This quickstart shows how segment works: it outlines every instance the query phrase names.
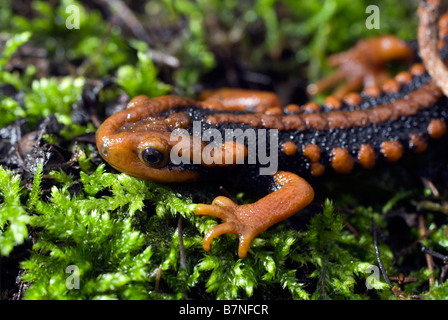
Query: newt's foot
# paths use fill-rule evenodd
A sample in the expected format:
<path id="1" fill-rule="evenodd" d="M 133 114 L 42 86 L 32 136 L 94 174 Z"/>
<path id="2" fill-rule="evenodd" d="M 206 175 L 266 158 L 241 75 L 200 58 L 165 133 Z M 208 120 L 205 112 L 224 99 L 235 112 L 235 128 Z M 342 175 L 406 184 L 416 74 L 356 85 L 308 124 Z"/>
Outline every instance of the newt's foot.
<path id="1" fill-rule="evenodd" d="M 203 247 L 206 252 L 210 250 L 212 240 L 216 237 L 226 233 L 233 233 L 238 235 L 239 239 L 239 245 L 238 254 L 240 258 L 245 258 L 253 238 L 273 225 L 287 218 L 296 213 L 310 203 L 314 196 L 314 192 L 312 188 L 305 180 L 294 174 L 287 172 L 277 172 L 273 177 L 279 189 L 261 199 L 254 203 L 242 205 L 238 205 L 230 199 L 226 197 L 220 196 L 214 199 L 211 205 L 204 204 L 200 204 L 196 210 L 196 215 L 207 215 L 214 216 L 225 221 L 225 222 L 212 228 L 205 236 L 203 242 Z"/>
<path id="2" fill-rule="evenodd" d="M 217 217 L 225 221 L 225 222 L 214 227 L 204 236 L 203 245 L 204 250 L 209 251 L 210 249 L 213 238 L 228 233 L 233 233 L 238 235 L 239 239 L 239 245 L 238 254 L 240 258 L 245 258 L 251 242 L 256 235 L 265 230 L 260 230 L 260 221 L 250 213 L 252 213 L 249 205 L 238 205 L 230 199 L 222 196 L 219 196 L 213 200 L 212 205 L 200 204 L 196 211 L 196 215 L 208 215 Z"/>

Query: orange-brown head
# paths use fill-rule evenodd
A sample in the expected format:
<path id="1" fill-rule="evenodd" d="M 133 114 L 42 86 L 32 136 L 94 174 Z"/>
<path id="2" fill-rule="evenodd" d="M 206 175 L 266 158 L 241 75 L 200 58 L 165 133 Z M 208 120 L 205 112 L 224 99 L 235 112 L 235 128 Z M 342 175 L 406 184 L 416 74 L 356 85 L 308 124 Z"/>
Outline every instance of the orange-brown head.
<path id="1" fill-rule="evenodd" d="M 129 101 L 128 108 L 109 117 L 104 122 L 97 131 L 96 138 L 97 147 L 102 158 L 116 169 L 132 176 L 159 182 L 184 182 L 193 181 L 198 178 L 198 173 L 179 166 L 170 165 L 170 151 L 177 141 L 171 141 L 170 136 L 173 124 L 172 119 L 156 116 L 169 108 L 191 105 L 192 101 L 174 96 L 167 96 L 151 99 L 145 96 L 139 96 Z M 182 126 L 182 120 L 178 122 Z"/>

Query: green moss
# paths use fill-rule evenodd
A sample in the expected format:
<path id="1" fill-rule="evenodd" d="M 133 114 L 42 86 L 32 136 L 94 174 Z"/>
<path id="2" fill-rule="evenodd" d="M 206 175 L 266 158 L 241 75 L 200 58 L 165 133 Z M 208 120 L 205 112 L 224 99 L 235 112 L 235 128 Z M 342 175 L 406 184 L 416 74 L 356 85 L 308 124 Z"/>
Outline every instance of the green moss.
<path id="1" fill-rule="evenodd" d="M 30 217 L 23 206 L 22 206 L 20 197 L 22 190 L 20 183 L 20 177 L 13 174 L 0 166 L 0 251 L 1 255 L 8 256 L 15 246 L 22 244 L 28 236 L 28 232 L 27 225 L 30 221 Z"/>
<path id="2" fill-rule="evenodd" d="M 137 48 L 138 52 L 137 51 L 138 62 L 136 66 L 130 65 L 126 65 L 122 66 L 118 69 L 116 83 L 120 85 L 128 94 L 129 96 L 134 97 L 140 95 L 146 95 L 152 97 L 160 96 L 169 92 L 171 88 L 170 86 L 158 80 L 158 72 L 147 53 L 148 47 L 144 42 L 134 42 L 133 45 Z"/>
<path id="3" fill-rule="evenodd" d="M 16 34 L 7 40 L 3 49 L 0 59 L 0 66 L 2 70 L 4 69 L 6 64 L 18 48 L 20 46 L 27 42 L 30 38 L 31 36 L 31 32 L 29 31 L 24 31 L 26 32 Z"/>
<path id="4" fill-rule="evenodd" d="M 85 83 L 85 79 L 81 77 L 75 78 L 69 77 L 65 77 L 61 79 L 51 78 L 42 78 L 38 80 L 34 80 L 31 85 L 31 90 L 25 94 L 25 107 L 27 112 L 27 116 L 33 124 L 40 118 L 49 116 L 50 114 L 54 114 L 60 123 L 67 125 L 71 124 L 73 122 L 71 118 L 72 105 L 80 99 L 82 90 Z"/>
<path id="5" fill-rule="evenodd" d="M 13 177 L 5 170 L 1 171 L 2 191 L 8 186 L 12 194 L 5 194 L 6 208 L 15 208 L 2 216 L 9 216 L 10 226 L 19 224 L 21 228 L 20 239 L 5 231 L 2 236 L 10 241 L 9 251 L 27 237 L 27 223 L 38 229 L 34 233 L 38 240 L 33 246 L 31 257 L 21 264 L 25 271 L 22 279 L 30 283 L 25 295 L 25 299 L 104 299 L 183 298 L 203 282 L 207 292 L 217 299 L 232 299 L 257 296 L 263 291 L 278 287 L 284 288 L 290 297 L 298 299 L 319 298 L 322 293 L 318 284 L 314 294 L 310 294 L 308 281 L 300 280 L 297 275 L 304 265 L 314 265 L 316 269 L 310 276 L 320 279 L 316 283 L 325 283 L 325 298 L 361 298 L 352 293 L 358 276 L 365 275 L 366 268 L 374 262 L 373 254 L 364 256 L 352 248 L 360 244 L 351 233 L 345 232 L 342 216 L 334 211 L 332 205 L 327 202 L 322 213 L 311 219 L 308 231 L 279 230 L 275 232 L 266 232 L 253 242 L 250 256 L 243 260 L 235 260 L 236 239 L 232 236 L 216 238 L 212 254 L 204 254 L 198 229 L 208 230 L 210 219 L 199 219 L 192 214 L 195 205 L 166 188 L 154 183 L 133 178 L 126 175 L 107 173 L 102 164 L 91 174 L 81 172 L 82 189 L 74 195 L 69 191 L 74 179 L 60 171 L 50 174 L 60 186 L 53 186 L 49 197 L 44 200 L 40 198 L 41 170 L 37 173 L 25 204 L 20 203 L 20 196 L 24 191 L 20 189 L 18 176 Z M 180 267 L 178 228 L 166 224 L 166 220 L 175 218 L 179 213 L 186 219 L 183 247 L 188 258 L 186 268 Z M 72 266 L 76 267 L 79 273 L 80 289 L 74 289 L 66 282 L 70 280 Z M 162 294 L 155 290 L 156 271 L 161 266 L 162 280 L 167 287 Z M 153 203 L 154 213 L 144 204 Z M 387 256 L 384 249 L 383 260 Z M 9 229 L 17 230 L 16 226 Z"/>
<path id="6" fill-rule="evenodd" d="M 25 112 L 18 102 L 12 98 L 8 97 L 6 97 L 0 101 L 0 112 L 3 116 L 0 120 L 0 126 L 3 127 L 7 125 L 16 120 L 20 117 L 24 117 L 26 114 Z"/>
<path id="7" fill-rule="evenodd" d="M 365 279 L 368 275 L 368 268 L 378 263 L 374 254 L 373 241 L 369 233 L 362 232 L 362 238 L 356 238 L 356 235 L 345 228 L 345 217 L 334 209 L 332 203 L 327 200 L 324 205 L 322 213 L 312 218 L 306 236 L 308 246 L 314 249 L 309 253 L 311 262 L 316 266 L 316 270 L 310 276 L 318 278 L 316 290 L 313 295 L 314 299 L 324 298 L 327 299 L 362 299 L 364 296 L 354 293 L 355 286 L 361 279 Z M 381 246 L 382 259 L 386 266 L 390 265 L 392 254 L 386 246 Z M 371 217 L 374 213 L 370 210 L 359 207 L 357 214 Z M 363 219 L 363 224 L 356 225 L 363 225 L 367 232 L 367 226 L 371 226 L 371 221 Z M 377 284 L 377 288 L 384 288 L 384 286 Z M 363 246 L 363 250 L 356 249 Z M 360 286 L 365 288 L 365 284 Z"/>
<path id="8" fill-rule="evenodd" d="M 1 54 L 0 59 L 0 83 L 6 83 L 12 85 L 17 89 L 22 89 L 27 83 L 26 79 L 29 73 L 33 73 L 34 68 L 31 66 L 27 68 L 27 70 L 22 78 L 16 73 L 12 73 L 5 70 L 6 64 L 11 58 L 14 53 L 18 48 L 29 40 L 31 36 L 31 31 L 25 31 L 20 33 L 15 33 L 11 35 L 6 42 Z M 12 111 L 9 106 L 2 106 L 3 111 L 10 112 L 9 117 L 13 117 L 22 116 L 21 111 L 15 107 Z M 10 102 L 5 104 L 7 105 L 12 103 Z"/>
<path id="9" fill-rule="evenodd" d="M 49 52 L 53 60 L 61 62 L 65 59 L 72 61 L 82 61 L 78 72 L 89 75 L 93 77 L 99 75 L 104 76 L 121 65 L 128 61 L 130 51 L 118 28 L 110 29 L 108 23 L 104 21 L 99 10 L 86 10 L 80 2 L 72 0 L 63 0 L 52 3 L 45 1 L 33 1 L 32 6 L 36 13 L 33 19 L 26 17 L 15 15 L 10 19 L 8 29 L 27 31 L 32 30 L 33 34 L 31 41 L 36 44 L 45 47 Z M 66 21 L 71 21 L 72 11 L 66 9 L 70 6 L 75 6 L 79 12 L 79 28 L 67 28 Z"/>
<path id="10" fill-rule="evenodd" d="M 448 295 L 448 282 L 445 281 L 445 282 L 439 285 L 432 287 L 428 295 L 425 295 L 425 299 L 432 300 L 446 300 L 446 298 Z"/>
<path id="11" fill-rule="evenodd" d="M 52 187 L 50 197 L 45 201 L 36 199 L 37 182 L 33 187 L 28 203 L 28 208 L 33 210 L 33 226 L 40 228 L 36 235 L 40 240 L 33 245 L 32 256 L 21 264 L 26 271 L 22 279 L 31 283 L 25 295 L 26 299 L 97 299 L 112 298 L 129 299 L 152 298 L 147 293 L 154 289 L 155 279 L 150 277 L 151 272 L 159 267 L 161 257 L 171 250 L 172 240 L 176 231 L 168 228 L 162 238 L 163 242 L 159 243 L 153 242 L 153 234 L 164 218 L 157 215 L 149 217 L 143 202 L 149 200 L 172 214 L 180 213 L 186 216 L 194 207 L 191 203 L 166 189 L 149 182 L 140 180 L 121 174 L 117 175 L 105 172 L 102 164 L 91 174 L 81 173 L 82 191 L 72 195 L 69 190 L 73 179 L 60 172 L 51 175 L 61 183 L 60 187 Z M 68 266 L 75 266 L 79 271 L 80 289 L 67 287 L 66 281 L 69 276 L 66 272 Z M 172 258 L 171 264 L 165 264 L 167 273 L 173 272 L 174 277 L 178 276 L 178 258 Z M 139 230 L 138 219 L 143 219 L 148 223 L 143 230 Z M 167 293 L 167 297 L 177 297 L 175 291 L 171 294 Z M 107 191 L 108 195 L 97 195 Z"/>
<path id="12" fill-rule="evenodd" d="M 28 118 L 31 127 L 44 117 L 54 114 L 63 127 L 59 135 L 45 134 L 44 141 L 76 150 L 77 160 L 72 175 L 62 170 L 45 173 L 40 166 L 30 186 L 6 168 L 0 168 L 0 252 L 4 260 L 31 236 L 34 240 L 28 257 L 21 261 L 21 280 L 26 282 L 25 299 L 340 299 L 395 299 L 381 275 L 374 283 L 374 289 L 366 290 L 366 281 L 372 266 L 378 265 L 372 234 L 372 218 L 381 229 L 378 246 L 385 269 L 389 275 L 399 273 L 405 258 L 415 259 L 410 276 L 418 277 L 418 281 L 405 287 L 408 294 L 418 294 L 427 299 L 442 299 L 446 297 L 446 282 L 429 287 L 427 283 L 431 275 L 424 264 L 418 264 L 421 256 L 417 249 L 410 249 L 407 257 L 400 257 L 388 244 L 392 237 L 388 217 L 401 204 L 409 215 L 419 208 L 412 205 L 415 198 L 430 200 L 431 195 L 403 183 L 399 190 L 387 185 L 388 198 L 377 200 L 370 209 L 362 205 L 364 195 L 356 189 L 342 195 L 334 194 L 334 201 L 322 201 L 324 206 L 307 208 L 300 215 L 313 217 L 297 223 L 295 216 L 259 235 L 252 243 L 248 257 L 243 260 L 237 258 L 237 235 L 225 235 L 214 239 L 210 253 L 202 250 L 202 236 L 220 221 L 211 217 L 195 217 L 192 200 L 167 186 L 111 172 L 103 163 L 99 164 L 94 144 L 72 143 L 79 135 L 95 132 L 93 123 L 73 123 L 73 106 L 81 100 L 82 91 L 93 78 L 115 76 L 114 82 L 131 97 L 142 93 L 153 97 L 171 92 L 193 96 L 202 77 L 214 68 L 227 52 L 235 63 L 253 71 L 267 74 L 281 72 L 283 78 L 294 79 L 305 76 L 314 79 L 323 73 L 327 54 L 348 48 L 358 39 L 380 33 L 394 33 L 410 40 L 415 34 L 415 20 L 409 19 L 416 5 L 405 7 L 397 0 L 381 1 L 381 30 L 368 30 L 363 27 L 367 1 L 295 1 L 291 0 L 217 1 L 148 1 L 151 15 L 145 25 L 149 31 L 153 23 L 170 31 L 170 41 L 159 47 L 125 39 L 117 27 L 111 27 L 97 11 L 84 8 L 78 1 L 66 0 L 58 2 L 33 1 L 34 18 L 24 18 L 12 12 L 11 1 L 0 9 L 0 26 L 10 36 L 0 56 L 0 83 L 13 85 L 23 95 L 23 103 L 12 97 L 0 97 L 1 128 L 21 117 Z M 77 75 L 36 77 L 36 67 L 30 66 L 21 73 L 6 70 L 5 66 L 19 46 L 28 41 L 46 49 L 52 62 L 63 65 L 67 62 Z M 437 251 L 446 252 L 448 246 L 446 222 L 435 212 L 426 216 L 430 228 L 437 226 L 421 243 Z M 182 63 L 171 70 L 156 64 L 150 57 L 151 49 L 175 56 Z M 69 30 L 64 26 L 69 14 L 65 10 L 68 5 L 76 5 L 80 10 L 80 29 Z M 101 93 L 97 111 L 117 96 L 115 92 Z M 411 225 L 408 242 L 419 239 L 419 229 Z M 339 209 L 340 204 L 351 209 L 351 214 Z M 242 202 L 249 201 L 240 193 L 235 197 Z"/>

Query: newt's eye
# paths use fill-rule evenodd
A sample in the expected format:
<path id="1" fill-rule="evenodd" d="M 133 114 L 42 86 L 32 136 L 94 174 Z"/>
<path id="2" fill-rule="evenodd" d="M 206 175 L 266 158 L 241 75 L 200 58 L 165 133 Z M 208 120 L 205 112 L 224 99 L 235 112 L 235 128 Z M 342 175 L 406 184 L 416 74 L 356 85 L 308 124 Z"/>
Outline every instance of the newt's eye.
<path id="1" fill-rule="evenodd" d="M 164 161 L 164 154 L 158 150 L 154 148 L 146 148 L 142 150 L 141 156 L 142 160 L 147 164 L 152 167 L 159 167 Z"/>
<path id="2" fill-rule="evenodd" d="M 169 148 L 166 144 L 159 141 L 153 141 L 146 143 L 144 147 L 140 149 L 139 154 L 140 159 L 147 165 L 152 168 L 161 168 L 166 166 L 169 160 Z"/>

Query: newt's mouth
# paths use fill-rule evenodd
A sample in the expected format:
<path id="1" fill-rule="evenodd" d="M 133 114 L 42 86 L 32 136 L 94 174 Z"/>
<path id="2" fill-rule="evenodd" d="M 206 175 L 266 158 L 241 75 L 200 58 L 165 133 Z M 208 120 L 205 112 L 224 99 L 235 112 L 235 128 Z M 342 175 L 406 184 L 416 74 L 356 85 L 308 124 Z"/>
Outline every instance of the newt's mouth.
<path id="1" fill-rule="evenodd" d="M 184 168 L 180 167 L 169 167 L 169 166 L 159 169 L 149 168 L 143 165 L 137 170 L 131 171 L 127 168 L 121 167 L 113 163 L 108 162 L 108 164 L 116 170 L 123 173 L 127 174 L 136 178 L 157 182 L 164 183 L 173 183 L 192 182 L 196 181 L 199 177 L 199 173 L 194 171 L 188 170 Z"/>

